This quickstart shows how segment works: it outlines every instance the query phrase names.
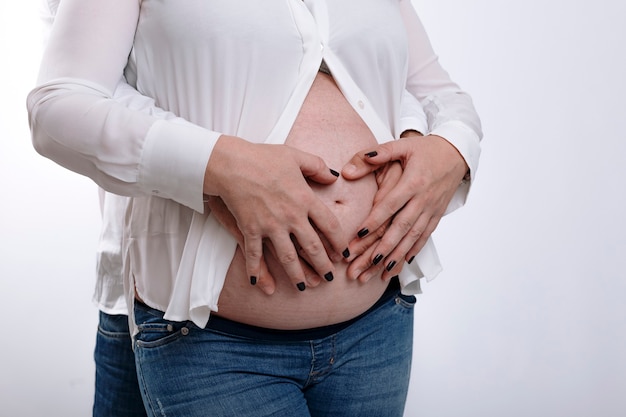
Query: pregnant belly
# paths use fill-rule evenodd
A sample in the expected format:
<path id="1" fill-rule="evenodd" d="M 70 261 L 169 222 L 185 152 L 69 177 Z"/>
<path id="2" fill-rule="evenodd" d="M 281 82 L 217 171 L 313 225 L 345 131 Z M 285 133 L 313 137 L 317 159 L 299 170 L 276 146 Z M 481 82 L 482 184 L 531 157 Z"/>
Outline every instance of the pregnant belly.
<path id="1" fill-rule="evenodd" d="M 336 263 L 335 279 L 300 292 L 284 274 L 276 259 L 266 250 L 266 259 L 277 284 L 275 293 L 269 296 L 249 284 L 243 254 L 238 248 L 229 269 L 224 287 L 219 299 L 217 315 L 243 323 L 275 329 L 304 329 L 334 324 L 354 318 L 372 306 L 385 290 L 387 284 L 378 277 L 364 283 L 346 278 L 347 263 L 341 261 Z M 375 145 L 376 141 L 371 132 L 345 99 L 330 76 L 320 73 L 316 78 L 287 139 L 286 144 L 322 157 L 328 166 L 338 171 L 356 152 Z M 357 181 L 347 181 L 341 177 L 331 185 L 327 186 L 311 183 L 312 187 L 320 199 L 327 204 L 342 224 L 346 242 L 356 235 L 357 229 L 370 211 L 377 184 L 372 174 Z"/>

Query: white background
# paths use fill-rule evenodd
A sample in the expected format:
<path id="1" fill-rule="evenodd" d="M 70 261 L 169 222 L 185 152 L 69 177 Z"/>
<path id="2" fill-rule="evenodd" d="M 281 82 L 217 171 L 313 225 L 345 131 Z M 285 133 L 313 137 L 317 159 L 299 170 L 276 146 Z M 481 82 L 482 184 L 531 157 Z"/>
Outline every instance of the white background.
<path id="1" fill-rule="evenodd" d="M 445 270 L 433 283 L 425 285 L 416 308 L 414 368 L 406 416 L 454 417 L 622 417 L 626 415 L 626 139 L 623 127 L 626 120 L 626 2 L 619 0 L 580 1 L 562 0 L 414 0 L 441 60 L 456 81 L 472 94 L 484 124 L 485 135 L 480 169 L 467 206 L 444 219 L 435 235 Z M 0 2 L 0 195 L 0 417 L 33 417 L 47 415 L 74 417 L 90 415 L 94 367 L 92 359 L 97 312 L 90 301 L 94 280 L 94 256 L 99 224 L 96 188 L 89 180 L 70 173 L 36 154 L 30 144 L 25 107 L 25 95 L 32 88 L 40 55 L 41 37 L 36 0 L 15 0 Z"/>

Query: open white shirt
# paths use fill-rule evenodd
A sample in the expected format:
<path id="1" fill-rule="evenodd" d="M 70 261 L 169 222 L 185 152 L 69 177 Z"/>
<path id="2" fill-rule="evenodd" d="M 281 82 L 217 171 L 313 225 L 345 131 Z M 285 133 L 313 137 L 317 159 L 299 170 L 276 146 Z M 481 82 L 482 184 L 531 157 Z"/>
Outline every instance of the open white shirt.
<path id="1" fill-rule="evenodd" d="M 397 138 L 402 130 L 401 103 L 405 88 L 420 100 L 428 116 L 430 133 L 444 137 L 460 151 L 473 174 L 477 167 L 481 136 L 480 123 L 470 99 L 440 67 L 422 26 L 409 1 L 346 0 L 341 2 L 286 0 L 260 3 L 252 0 L 187 0 L 184 4 L 163 0 L 63 0 L 44 57 L 38 86 L 28 98 L 33 143 L 39 152 L 72 170 L 88 176 L 106 190 L 133 197 L 126 212 L 125 265 L 128 275 L 146 303 L 166 312 L 166 319 L 191 320 L 203 327 L 216 303 L 237 242 L 209 215 L 203 214 L 202 189 L 205 168 L 213 147 L 221 134 L 237 135 L 253 142 L 280 143 L 284 142 L 323 58 L 343 93 L 380 143 Z M 419 277 L 433 278 L 441 268 L 431 241 L 401 275 L 404 293 L 417 292 Z M 166 119 L 115 100 L 112 95 L 125 70 L 127 80 L 159 107 L 183 118 Z M 470 184 L 461 185 L 450 205 L 449 212 L 463 204 Z"/>

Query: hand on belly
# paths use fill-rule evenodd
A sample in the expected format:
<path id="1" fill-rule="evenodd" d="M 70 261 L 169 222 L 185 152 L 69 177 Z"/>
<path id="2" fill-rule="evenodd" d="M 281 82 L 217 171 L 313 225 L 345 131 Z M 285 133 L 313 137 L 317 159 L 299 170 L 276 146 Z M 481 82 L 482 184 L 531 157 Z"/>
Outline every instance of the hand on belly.
<path id="1" fill-rule="evenodd" d="M 265 258 L 271 273 L 276 281 L 276 291 L 270 297 L 250 284 L 245 271 L 245 259 L 239 247 L 230 266 L 219 301 L 217 314 L 236 321 L 264 327 L 280 329 L 299 329 L 323 326 L 351 319 L 365 311 L 376 302 L 388 284 L 380 279 L 373 279 L 365 283 L 347 278 L 346 274 L 347 264 L 342 259 L 335 263 L 336 269 L 333 282 L 327 282 L 317 279 L 303 291 L 299 291 L 288 278 L 269 247 L 265 249 Z M 320 74 L 316 79 L 287 139 L 286 144 L 322 157 L 329 166 L 341 167 L 359 150 L 372 146 L 377 142 L 365 124 L 347 102 L 332 79 L 326 75 Z M 334 213 L 342 224 L 347 240 L 356 234 L 356 229 L 369 212 L 377 189 L 376 181 L 373 174 L 356 181 L 350 181 L 340 178 L 330 186 L 311 183 L 312 188 Z"/>

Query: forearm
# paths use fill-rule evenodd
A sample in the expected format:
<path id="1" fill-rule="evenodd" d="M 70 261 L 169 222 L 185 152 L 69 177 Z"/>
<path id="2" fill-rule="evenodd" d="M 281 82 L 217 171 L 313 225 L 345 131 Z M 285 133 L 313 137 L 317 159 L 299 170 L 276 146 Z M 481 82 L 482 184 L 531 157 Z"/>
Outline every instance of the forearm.
<path id="1" fill-rule="evenodd" d="M 429 133 L 443 138 L 454 146 L 467 165 L 469 172 L 469 180 L 460 186 L 449 207 L 449 211 L 462 205 L 465 200 L 472 179 L 477 169 L 480 152 L 480 141 L 482 137 L 481 123 L 473 104 L 471 97 L 454 82 L 450 78 L 447 72 L 441 66 L 436 55 L 431 46 L 422 24 L 409 0 L 402 0 L 401 4 L 404 21 L 409 39 L 409 69 L 407 81 L 407 90 L 414 94 L 423 106 L 429 122 Z"/>
<path id="2" fill-rule="evenodd" d="M 37 151 L 68 169 L 89 177 L 106 190 L 123 195 L 156 195 L 174 200 L 199 211 L 203 211 L 202 196 L 205 168 L 213 147 L 220 134 L 188 123 L 183 123 L 154 106 L 154 102 L 133 89 L 132 94 L 125 99 L 120 99 L 114 92 L 122 75 L 132 43 L 138 14 L 138 4 L 116 0 L 111 4 L 90 0 L 64 0 L 61 5 L 42 61 L 38 85 L 29 95 L 27 103 L 33 143 Z"/>

